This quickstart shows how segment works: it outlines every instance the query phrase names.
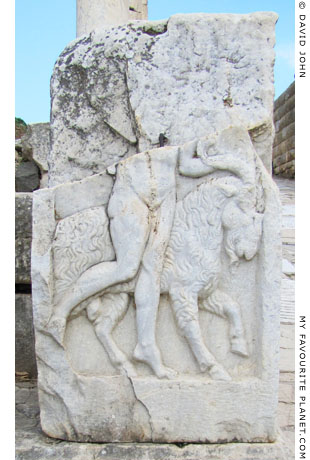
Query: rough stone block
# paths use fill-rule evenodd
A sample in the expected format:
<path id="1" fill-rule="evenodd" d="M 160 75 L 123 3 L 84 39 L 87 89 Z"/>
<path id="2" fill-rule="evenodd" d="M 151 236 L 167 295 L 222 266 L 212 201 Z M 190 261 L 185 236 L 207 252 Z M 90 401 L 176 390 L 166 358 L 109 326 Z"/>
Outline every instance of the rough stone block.
<path id="1" fill-rule="evenodd" d="M 294 161 L 294 164 L 291 165 L 294 166 L 295 164 L 295 149 L 292 149 L 287 152 L 288 158 L 288 162 Z"/>
<path id="2" fill-rule="evenodd" d="M 96 173 L 118 160 L 160 145 L 159 135 L 165 145 L 178 145 L 215 132 L 238 123 L 250 129 L 256 151 L 269 171 L 271 167 L 273 132 L 273 72 L 276 13 L 269 12 L 244 15 L 226 14 L 200 14 L 176 15 L 167 20 L 157 21 L 140 21 L 113 28 L 104 28 L 91 35 L 85 35 L 69 44 L 57 60 L 51 82 L 52 112 L 49 181 L 50 186 L 81 179 Z"/>
<path id="3" fill-rule="evenodd" d="M 287 162 L 283 164 L 281 164 L 278 168 L 279 174 L 283 174 L 292 169 L 295 168 L 295 160 L 292 160 Z"/>
<path id="4" fill-rule="evenodd" d="M 282 153 L 275 157 L 273 161 L 273 166 L 275 167 L 280 166 L 284 166 L 288 160 L 288 156 L 286 151 L 285 153 Z"/>
<path id="5" fill-rule="evenodd" d="M 34 160 L 40 171 L 40 188 L 47 186 L 47 175 L 48 167 L 47 160 L 50 148 L 50 123 L 35 123 L 27 126 L 27 131 L 16 144 L 16 147 L 20 153 L 21 157 L 25 160 L 29 161 Z"/>
<path id="6" fill-rule="evenodd" d="M 287 275 L 288 276 L 295 275 L 295 266 L 288 260 L 284 258 L 282 262 L 282 266 L 283 274 Z"/>
<path id="7" fill-rule="evenodd" d="M 283 177 L 290 178 L 290 179 L 294 179 L 295 177 L 295 166 L 293 165 L 289 167 L 282 173 Z"/>
<path id="8" fill-rule="evenodd" d="M 294 403 L 294 382 L 281 381 L 281 377 L 280 379 L 279 392 L 279 402 L 288 403 L 286 404 L 293 403 Z"/>
<path id="9" fill-rule="evenodd" d="M 279 120 L 275 120 L 275 125 L 276 133 L 290 124 L 295 122 L 295 108 L 294 108 L 291 110 L 280 119 Z"/>
<path id="10" fill-rule="evenodd" d="M 19 164 L 16 168 L 15 173 L 15 192 L 32 192 L 40 187 L 40 172 L 38 167 L 34 161 L 26 161 L 28 162 L 23 162 Z"/>
<path id="11" fill-rule="evenodd" d="M 32 193 L 17 193 L 15 196 L 15 284 L 31 284 L 31 275 L 30 271 L 31 263 L 31 251 L 32 229 Z"/>
<path id="12" fill-rule="evenodd" d="M 277 145 L 274 147 L 273 152 L 275 158 L 282 154 L 284 154 L 288 152 L 289 150 L 294 149 L 295 149 L 295 135 L 292 135 L 287 139 L 281 142 Z"/>
<path id="13" fill-rule="evenodd" d="M 293 95 L 289 97 L 289 99 L 285 102 L 286 103 L 279 106 L 279 107 L 275 109 L 274 115 L 274 119 L 277 120 L 281 120 L 284 116 L 292 111 L 295 107 L 295 95 Z"/>
<path id="14" fill-rule="evenodd" d="M 273 441 L 277 438 L 276 418 L 278 395 L 279 319 L 281 267 L 280 206 L 277 188 L 256 153 L 247 128 L 235 126 L 181 145 L 152 149 L 121 161 L 107 172 L 76 182 L 34 192 L 33 212 L 34 234 L 32 249 L 32 275 L 42 428 L 49 436 L 68 440 L 100 442 L 192 442 L 213 443 Z M 176 18 L 182 28 L 185 20 Z"/>
<path id="15" fill-rule="evenodd" d="M 50 147 L 50 123 L 36 123 L 28 125 L 27 132 L 20 141 L 21 148 L 30 149 L 32 153 L 32 158 L 37 164 L 42 172 L 47 172 L 48 168 L 47 159 L 49 153 Z"/>
<path id="16" fill-rule="evenodd" d="M 288 100 L 292 97 L 295 97 L 295 82 L 293 82 L 287 89 L 287 90 L 282 93 L 276 100 L 274 105 L 276 110 L 280 107 L 286 104 Z"/>
<path id="17" fill-rule="evenodd" d="M 15 368 L 16 372 L 27 372 L 31 378 L 36 377 L 37 369 L 35 355 L 35 350 L 33 326 L 32 303 L 32 299 L 30 294 L 16 294 L 15 297 Z M 20 397 L 23 396 L 21 392 Z"/>
<path id="18" fill-rule="evenodd" d="M 290 428 L 294 428 L 295 424 L 295 406 L 293 403 L 289 403 L 285 401 L 281 401 L 279 402 L 278 411 L 278 421 L 280 428 L 285 427 L 286 429 Z"/>
<path id="19" fill-rule="evenodd" d="M 38 123 L 30 125 L 31 130 L 31 134 L 30 141 L 32 146 L 33 158 L 40 168 L 42 173 L 47 173 L 48 169 L 47 159 L 49 154 L 50 148 L 50 123 Z"/>
<path id="20" fill-rule="evenodd" d="M 286 140 L 295 135 L 295 122 L 293 122 L 280 130 L 282 131 L 277 132 L 275 138 L 274 145 L 275 147 L 282 142 L 286 141 Z"/>

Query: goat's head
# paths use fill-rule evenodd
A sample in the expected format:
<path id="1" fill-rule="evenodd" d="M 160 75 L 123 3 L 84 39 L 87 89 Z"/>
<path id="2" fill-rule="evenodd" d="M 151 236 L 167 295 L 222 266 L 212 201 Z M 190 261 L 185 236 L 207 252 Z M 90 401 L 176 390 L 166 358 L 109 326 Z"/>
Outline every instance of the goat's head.
<path id="1" fill-rule="evenodd" d="M 263 214 L 257 212 L 255 208 L 252 204 L 252 197 L 250 193 L 248 202 L 244 197 L 244 190 L 241 190 L 241 196 L 237 196 L 229 200 L 223 210 L 222 217 L 222 222 L 224 230 L 224 247 L 228 256 L 229 256 L 231 265 L 238 265 L 239 259 L 243 258 L 248 261 L 254 257 L 258 251 L 262 233 Z"/>
<path id="2" fill-rule="evenodd" d="M 256 181 L 256 163 L 255 159 L 256 155 L 251 139 L 247 130 L 241 127 L 229 127 L 213 137 L 211 143 L 206 143 L 204 150 L 202 145 L 201 159 L 215 169 L 224 170 L 232 173 L 240 179 L 240 185 L 236 192 L 235 196 L 229 199 L 223 210 L 222 217 L 222 222 L 224 230 L 224 247 L 230 259 L 231 265 L 238 265 L 239 259 L 244 258 L 249 261 L 255 256 L 258 250 L 262 233 L 262 228 L 263 214 L 257 212 Z"/>

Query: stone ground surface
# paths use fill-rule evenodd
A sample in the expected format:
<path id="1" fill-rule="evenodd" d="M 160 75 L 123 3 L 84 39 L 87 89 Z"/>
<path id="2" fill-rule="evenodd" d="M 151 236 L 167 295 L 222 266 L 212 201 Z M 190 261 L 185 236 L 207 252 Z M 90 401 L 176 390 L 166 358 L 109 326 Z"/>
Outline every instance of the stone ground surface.
<path id="1" fill-rule="evenodd" d="M 294 456 L 292 450 L 294 443 L 294 306 L 295 252 L 294 220 L 295 212 L 295 180 L 276 178 L 275 180 L 280 190 L 281 199 L 283 206 L 282 234 L 283 246 L 283 284 L 281 304 L 280 379 L 278 419 L 282 434 L 278 443 L 268 445 L 252 444 L 206 445 L 183 445 L 117 444 L 87 444 L 66 442 L 49 438 L 42 433 L 40 426 L 36 381 L 16 381 L 16 459 L 20 460 L 51 459 L 58 460 L 62 459 L 89 460 L 99 459 L 112 460 L 146 460 L 159 459 L 170 460 L 180 458 L 188 460 L 244 460 L 293 460 Z"/>

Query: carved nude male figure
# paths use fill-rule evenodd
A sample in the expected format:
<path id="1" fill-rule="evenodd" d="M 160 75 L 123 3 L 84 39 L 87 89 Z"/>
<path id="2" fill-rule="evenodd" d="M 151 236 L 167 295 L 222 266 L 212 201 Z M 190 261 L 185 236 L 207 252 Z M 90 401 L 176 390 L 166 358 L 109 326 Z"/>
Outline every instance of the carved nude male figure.
<path id="1" fill-rule="evenodd" d="M 116 179 L 108 206 L 108 214 L 110 221 L 110 232 L 117 260 L 109 262 L 102 262 L 89 268 L 78 278 L 55 308 L 49 323 L 49 329 L 58 342 L 62 343 L 67 319 L 73 309 L 82 302 L 93 296 L 102 294 L 104 290 L 114 285 L 131 280 L 137 275 L 137 281 L 134 295 L 136 307 L 138 342 L 134 352 L 135 359 L 149 365 L 159 378 L 174 376 L 174 371 L 164 366 L 155 338 L 155 330 L 160 294 L 160 278 L 163 266 L 164 256 L 173 222 L 176 202 L 176 168 L 183 175 L 193 177 L 201 177 L 213 171 L 213 167 L 203 162 L 203 152 L 207 147 L 206 142 L 190 142 L 181 147 L 168 147 L 148 151 L 131 157 L 118 163 Z"/>

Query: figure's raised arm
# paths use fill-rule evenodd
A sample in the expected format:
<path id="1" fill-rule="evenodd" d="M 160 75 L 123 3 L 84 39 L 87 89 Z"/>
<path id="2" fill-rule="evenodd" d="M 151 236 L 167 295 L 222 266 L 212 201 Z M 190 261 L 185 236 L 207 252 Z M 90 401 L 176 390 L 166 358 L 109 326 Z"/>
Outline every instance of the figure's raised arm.
<path id="1" fill-rule="evenodd" d="M 179 152 L 179 171 L 181 175 L 186 176 L 195 177 L 195 178 L 204 176 L 214 171 L 216 169 L 212 166 L 207 164 L 202 158 L 203 151 L 206 146 L 203 142 L 196 140 L 195 141 L 189 142 L 180 147 Z"/>
<path id="2" fill-rule="evenodd" d="M 220 170 L 226 170 L 234 174 L 241 179 L 245 183 L 250 184 L 254 184 L 255 180 L 255 170 L 252 163 L 250 162 L 247 163 L 245 160 L 240 160 L 240 153 L 239 156 L 235 153 L 222 154 L 210 156 L 206 158 L 205 162 L 212 168 Z"/>

